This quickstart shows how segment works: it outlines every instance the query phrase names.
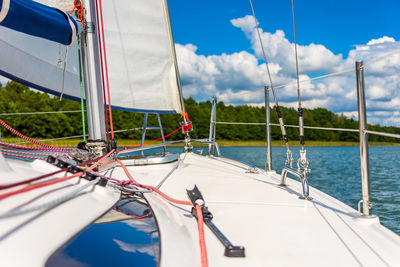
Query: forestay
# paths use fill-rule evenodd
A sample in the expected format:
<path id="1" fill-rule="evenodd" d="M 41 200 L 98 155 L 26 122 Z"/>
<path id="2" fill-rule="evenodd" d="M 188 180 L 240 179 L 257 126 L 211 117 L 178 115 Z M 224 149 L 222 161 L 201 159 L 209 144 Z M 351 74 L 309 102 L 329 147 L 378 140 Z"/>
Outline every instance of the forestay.
<path id="1" fill-rule="evenodd" d="M 182 112 L 180 97 L 180 85 L 167 5 L 164 0 L 102 0 L 103 16 L 108 74 L 111 94 L 111 105 L 118 109 L 143 112 L 178 113 Z M 65 54 L 67 47 L 51 41 L 10 30 L 0 26 L 0 74 L 29 86 L 59 96 L 63 91 L 63 96 L 75 100 L 80 100 L 79 67 L 77 41 L 68 47 L 67 62 L 65 72 L 64 67 Z M 73 7 L 73 1 L 63 0 L 52 1 L 44 0 L 36 0 L 42 3 L 51 5 L 67 11 Z"/>

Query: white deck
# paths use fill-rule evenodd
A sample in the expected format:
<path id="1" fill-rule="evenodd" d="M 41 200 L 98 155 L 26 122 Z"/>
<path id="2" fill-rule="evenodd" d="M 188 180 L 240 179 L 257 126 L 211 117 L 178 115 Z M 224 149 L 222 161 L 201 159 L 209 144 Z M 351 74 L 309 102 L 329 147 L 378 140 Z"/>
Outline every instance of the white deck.
<path id="1" fill-rule="evenodd" d="M 370 220 L 360 219 L 356 211 L 343 203 L 311 187 L 312 202 L 300 199 L 301 186 L 299 182 L 288 179 L 288 187 L 279 187 L 280 176 L 275 173 L 267 174 L 263 172 L 258 174 L 247 173 L 248 166 L 228 159 L 214 159 L 190 153 L 185 158 L 159 189 L 174 198 L 187 200 L 186 189 L 192 189 L 196 183 L 202 193 L 207 205 L 214 216 L 214 222 L 233 244 L 245 246 L 246 258 L 229 258 L 224 256 L 224 247 L 207 227 L 206 232 L 206 242 L 210 266 L 400 266 L 400 237 L 381 225 L 378 220 Z M 145 194 L 153 209 L 160 228 L 161 240 L 161 266 L 196 266 L 200 266 L 197 224 L 195 219 L 190 214 L 190 208 L 184 206 L 178 207 L 167 203 L 155 194 Z M 157 185 L 178 163 L 171 163 L 162 165 L 129 167 L 130 171 L 139 182 L 146 184 Z M 122 169 L 115 169 L 113 177 L 124 177 Z"/>
<path id="2" fill-rule="evenodd" d="M 37 211 L 14 217 L 0 219 L 0 267 L 44 266 L 48 258 L 60 247 L 87 226 L 111 208 L 119 199 L 120 193 L 113 189 L 95 186 L 85 190 L 83 194 L 51 209 Z M 88 182 L 84 179 L 74 178 L 73 179 L 18 195 L 0 200 L 0 215 L 21 206 L 27 208 L 47 202 L 69 193 L 78 187 Z M 32 163 L 16 160 L 6 160 L 13 171 L 0 171 L 0 186 L 28 179 L 59 170 L 59 168 L 40 160 L 36 160 Z M 60 173 L 57 177 L 63 177 L 65 173 Z M 1 193 L 8 192 L 2 189 Z"/>
<path id="3" fill-rule="evenodd" d="M 165 164 L 127 167 L 132 175 L 141 183 L 156 186 L 170 173 L 159 190 L 177 199 L 188 200 L 185 189 L 192 189 L 196 183 L 202 193 L 207 205 L 214 216 L 213 221 L 234 245 L 243 245 L 246 250 L 246 258 L 225 258 L 223 245 L 206 226 L 206 242 L 210 266 L 400 266 L 400 237 L 381 225 L 377 220 L 360 219 L 356 211 L 339 201 L 311 187 L 310 193 L 312 201 L 300 200 L 301 184 L 288 178 L 288 187 L 279 187 L 280 177 L 277 173 L 247 173 L 248 166 L 225 158 L 212 158 L 189 153 L 181 155 L 181 161 Z M 49 256 L 63 244 L 113 206 L 119 198 L 119 193 L 112 188 L 96 186 L 82 195 L 45 212 L 39 211 L 16 217 L 0 220 L 0 266 L 43 266 Z M 160 229 L 161 251 L 161 267 L 200 266 L 197 223 L 190 213 L 190 208 L 186 206 L 172 205 L 154 193 L 146 193 L 145 196 L 151 205 Z M 31 200 L 52 189 L 70 186 L 38 199 L 34 205 L 66 193 L 74 188 L 87 182 L 83 180 L 73 179 L 56 185 L 5 199 L 0 201 L 0 214 Z M 6 160 L 16 172 L 7 171 L 0 173 L 0 185 L 15 182 L 17 178 L 26 179 L 58 169 L 42 161 L 27 163 L 14 160 Z M 118 167 L 106 174 L 119 179 L 127 179 L 122 168 Z"/>

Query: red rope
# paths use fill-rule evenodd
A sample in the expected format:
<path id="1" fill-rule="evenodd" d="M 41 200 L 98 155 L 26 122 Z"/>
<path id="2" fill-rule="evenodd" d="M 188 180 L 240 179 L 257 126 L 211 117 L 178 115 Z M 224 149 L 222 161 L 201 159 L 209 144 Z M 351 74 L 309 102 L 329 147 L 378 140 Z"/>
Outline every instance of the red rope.
<path id="1" fill-rule="evenodd" d="M 106 126 L 107 140 L 110 141 L 110 134 L 108 118 L 107 107 L 107 103 L 105 87 L 104 79 L 103 66 L 103 54 L 102 43 L 100 35 L 96 35 L 98 36 L 98 40 L 100 53 L 100 60 L 102 80 L 103 99 L 104 103 L 104 108 L 105 120 Z M 96 5 L 96 18 L 98 22 L 99 20 L 99 11 L 97 7 L 97 2 Z M 100 29 L 97 30 L 100 31 Z"/>
<path id="2" fill-rule="evenodd" d="M 59 178 L 53 180 L 47 181 L 29 186 L 16 190 L 2 194 L 0 194 L 0 200 L 12 196 L 25 192 L 51 185 L 65 181 L 83 175 L 85 171 L 70 175 L 72 176 L 70 176 Z M 91 171 L 92 170 L 102 162 L 110 155 L 114 152 L 114 149 L 104 156 L 98 161 L 93 165 L 88 168 L 87 167 L 87 171 Z"/>
<path id="3" fill-rule="evenodd" d="M 9 156 L 20 158 L 30 159 L 34 159 L 45 160 L 45 158 L 34 156 L 25 156 L 20 154 L 16 154 L 8 152 L 2 152 L 2 154 Z"/>
<path id="4" fill-rule="evenodd" d="M 10 131 L 21 138 L 26 140 L 37 145 L 47 148 L 55 148 L 55 147 L 48 145 L 42 143 L 28 137 L 19 132 L 11 127 L 2 120 L 0 118 L 0 124 L 2 125 Z"/>
<path id="5" fill-rule="evenodd" d="M 1 152 L 10 153 L 26 155 L 31 155 L 35 156 L 48 157 L 49 154 L 40 153 L 36 153 L 20 151 L 15 150 L 3 149 L 0 148 L 0 150 Z"/>
<path id="6" fill-rule="evenodd" d="M 20 185 L 29 183 L 42 179 L 46 178 L 51 176 L 68 170 L 70 168 L 64 168 L 59 170 L 58 170 L 54 172 L 50 173 L 37 177 L 27 180 L 26 180 L 19 182 L 11 184 L 4 185 L 0 186 L 0 190 L 1 190 L 14 187 Z"/>
<path id="7" fill-rule="evenodd" d="M 114 137 L 114 133 L 112 115 L 111 101 L 110 94 L 109 78 L 108 74 L 107 59 L 105 43 L 104 30 L 103 22 L 102 7 L 101 0 L 98 0 L 99 6 L 99 12 L 96 12 L 100 14 L 100 22 L 102 42 L 103 43 L 102 47 L 104 59 L 104 69 L 107 87 L 108 105 L 108 109 L 110 122 L 111 134 L 112 140 Z"/>
<path id="8" fill-rule="evenodd" d="M 195 205 L 196 213 L 198 217 L 198 225 L 199 237 L 199 241 L 201 256 L 201 266 L 204 267 L 208 267 L 208 261 L 206 245 L 205 241 L 204 230 L 204 224 L 202 212 L 200 205 L 196 204 Z"/>
<path id="9" fill-rule="evenodd" d="M 175 133 L 184 127 L 182 126 L 180 127 L 168 134 L 158 138 L 144 143 L 143 146 L 145 146 L 146 145 L 162 139 L 167 137 Z M 129 147 L 124 148 L 116 152 L 117 154 L 125 150 L 131 149 L 134 148 L 140 147 L 143 145 L 139 144 L 141 145 L 137 145 Z"/>
<path id="10" fill-rule="evenodd" d="M 71 15 L 76 8 L 76 13 L 79 17 L 82 25 L 84 25 L 83 11 L 83 7 L 80 0 L 75 0 L 74 3 L 74 7 L 72 11 L 70 13 Z"/>
<path id="11" fill-rule="evenodd" d="M 73 150 L 69 148 L 58 148 L 56 147 L 52 148 L 34 147 L 22 146 L 8 143 L 0 142 L 0 146 L 23 150 L 39 151 L 52 152 L 67 152 L 71 150 Z"/>
<path id="12" fill-rule="evenodd" d="M 129 179 L 133 184 L 133 185 L 137 186 L 154 191 L 155 192 L 164 198 L 171 202 L 176 204 L 187 205 L 191 206 L 192 204 L 188 201 L 184 201 L 175 199 L 166 195 L 156 188 L 152 186 L 146 185 L 141 184 L 136 181 L 129 172 L 126 167 L 122 162 L 121 160 L 117 159 L 115 160 L 120 164 L 123 169 L 125 173 Z"/>
<path id="13" fill-rule="evenodd" d="M 208 267 L 208 260 L 205 240 L 204 231 L 204 222 L 201 207 L 197 204 L 195 204 L 196 213 L 198 217 L 198 222 L 199 238 L 201 257 L 201 266 L 204 267 Z M 124 164 L 118 159 L 115 160 L 120 164 L 124 171 L 127 176 L 133 185 L 141 187 L 147 189 L 151 190 L 155 192 L 167 200 L 173 203 L 178 204 L 191 206 L 192 204 L 191 202 L 187 201 L 178 200 L 168 196 L 156 188 L 152 186 L 147 185 L 143 185 L 137 182 L 132 176 L 129 172 Z"/>

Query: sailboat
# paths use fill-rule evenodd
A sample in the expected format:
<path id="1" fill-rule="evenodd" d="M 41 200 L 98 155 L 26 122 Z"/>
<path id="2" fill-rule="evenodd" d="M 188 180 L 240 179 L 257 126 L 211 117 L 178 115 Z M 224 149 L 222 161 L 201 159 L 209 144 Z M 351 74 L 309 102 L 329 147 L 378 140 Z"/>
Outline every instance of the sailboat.
<path id="1" fill-rule="evenodd" d="M 400 237 L 379 223 L 379 217 L 362 214 L 334 198 L 308 185 L 305 173 L 287 167 L 282 174 L 257 168 L 221 156 L 217 142 L 212 138 L 204 140 L 190 139 L 191 121 L 185 111 L 167 4 L 166 0 L 96 0 L 76 1 L 72 7 L 67 1 L 0 0 L 0 74 L 34 88 L 63 97 L 78 100 L 85 98 L 88 118 L 89 139 L 77 149 L 55 148 L 25 137 L 3 122 L 4 126 L 39 146 L 34 148 L 2 143 L 1 146 L 13 149 L 0 154 L 0 266 L 293 266 L 400 266 Z M 114 136 L 108 137 L 106 125 L 110 125 L 112 135 L 111 108 L 152 114 L 169 113 L 182 114 L 180 126 L 173 133 L 182 132 L 183 140 L 146 145 L 143 138 L 142 145 L 120 149 Z M 209 152 L 206 156 L 194 153 L 192 145 L 194 141 L 209 145 Z M 166 146 L 180 142 L 184 144 L 185 152 L 178 154 L 167 153 Z M 29 162 L 2 156 L 7 153 L 15 156 L 34 155 L 40 158 Z M 157 148 L 163 149 L 161 153 L 144 153 Z M 285 177 L 291 173 L 297 180 Z M 161 132 L 161 141 L 168 135 Z M 28 148 L 35 151 L 20 153 Z"/>

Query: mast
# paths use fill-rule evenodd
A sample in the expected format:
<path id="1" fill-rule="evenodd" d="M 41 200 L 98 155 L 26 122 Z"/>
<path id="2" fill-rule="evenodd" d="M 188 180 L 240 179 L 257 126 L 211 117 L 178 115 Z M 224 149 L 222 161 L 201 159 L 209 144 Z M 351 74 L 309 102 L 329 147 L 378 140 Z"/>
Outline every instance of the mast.
<path id="1" fill-rule="evenodd" d="M 88 120 L 89 140 L 106 140 L 105 120 L 103 94 L 101 89 L 102 87 L 102 78 L 101 74 L 102 72 L 100 64 L 100 49 L 98 41 L 98 37 L 96 13 L 96 0 L 89 0 L 84 2 L 85 3 L 86 17 L 86 28 L 82 33 L 82 50 L 83 71 L 86 100 L 86 105 Z"/>

